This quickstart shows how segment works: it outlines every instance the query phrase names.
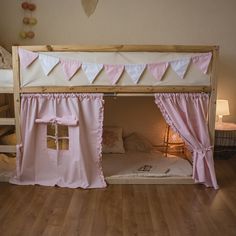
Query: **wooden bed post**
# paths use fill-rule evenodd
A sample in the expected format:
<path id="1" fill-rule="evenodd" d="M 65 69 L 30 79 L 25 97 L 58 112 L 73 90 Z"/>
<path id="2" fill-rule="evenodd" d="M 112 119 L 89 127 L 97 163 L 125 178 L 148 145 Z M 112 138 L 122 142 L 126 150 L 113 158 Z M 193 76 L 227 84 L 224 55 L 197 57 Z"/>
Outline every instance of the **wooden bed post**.
<path id="1" fill-rule="evenodd" d="M 219 47 L 217 46 L 216 45 L 212 52 L 212 64 L 211 73 L 212 71 L 211 78 L 211 94 L 209 108 L 209 129 L 211 141 L 212 145 L 214 145 L 215 129 L 215 124 L 216 108 L 217 90 L 217 66 L 219 55 Z"/>
<path id="2" fill-rule="evenodd" d="M 13 88 L 14 96 L 14 106 L 15 120 L 15 124 L 16 136 L 17 144 L 21 144 L 21 139 L 20 120 L 20 72 L 19 63 L 18 48 L 17 46 L 13 46 L 12 48 L 13 62 L 13 78 L 14 90 Z"/>

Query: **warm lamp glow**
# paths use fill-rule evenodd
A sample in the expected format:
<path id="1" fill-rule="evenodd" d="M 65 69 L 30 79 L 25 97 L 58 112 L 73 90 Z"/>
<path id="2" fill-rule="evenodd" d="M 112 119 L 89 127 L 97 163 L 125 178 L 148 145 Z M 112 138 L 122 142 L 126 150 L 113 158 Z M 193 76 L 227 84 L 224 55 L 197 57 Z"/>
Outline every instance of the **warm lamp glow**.
<path id="1" fill-rule="evenodd" d="M 222 123 L 222 119 L 224 115 L 230 115 L 229 109 L 229 105 L 228 100 L 217 100 L 216 109 L 216 114 L 218 117 L 218 122 L 221 123 Z"/>

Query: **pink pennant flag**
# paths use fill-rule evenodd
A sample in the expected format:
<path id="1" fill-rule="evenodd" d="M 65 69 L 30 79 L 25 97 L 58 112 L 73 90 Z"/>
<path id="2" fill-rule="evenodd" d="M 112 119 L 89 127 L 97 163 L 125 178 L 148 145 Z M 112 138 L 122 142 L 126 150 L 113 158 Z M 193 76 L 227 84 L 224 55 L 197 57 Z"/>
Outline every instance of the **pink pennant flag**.
<path id="1" fill-rule="evenodd" d="M 210 53 L 205 53 L 203 54 L 202 54 L 198 56 L 194 56 L 192 59 L 193 64 L 194 64 L 205 74 L 207 73 L 209 64 L 211 60 L 212 54 Z"/>
<path id="2" fill-rule="evenodd" d="M 114 65 L 106 64 L 108 65 L 104 65 L 105 71 L 108 77 L 113 85 L 117 83 L 117 82 L 121 76 L 123 72 L 124 68 L 124 65 Z"/>
<path id="3" fill-rule="evenodd" d="M 61 62 L 62 69 L 64 73 L 65 79 L 69 81 L 75 74 L 79 69 L 81 65 L 81 64 L 78 60 L 74 60 L 60 59 L 60 64 Z"/>
<path id="4" fill-rule="evenodd" d="M 25 69 L 29 66 L 38 58 L 39 54 L 31 51 L 20 48 L 19 47 L 18 54 L 19 52 L 20 61 L 20 65 Z"/>
<path id="5" fill-rule="evenodd" d="M 163 62 L 159 63 L 156 63 L 148 64 L 147 67 L 150 72 L 154 77 L 157 81 L 160 81 L 165 73 L 168 67 L 169 63 L 167 62 Z"/>

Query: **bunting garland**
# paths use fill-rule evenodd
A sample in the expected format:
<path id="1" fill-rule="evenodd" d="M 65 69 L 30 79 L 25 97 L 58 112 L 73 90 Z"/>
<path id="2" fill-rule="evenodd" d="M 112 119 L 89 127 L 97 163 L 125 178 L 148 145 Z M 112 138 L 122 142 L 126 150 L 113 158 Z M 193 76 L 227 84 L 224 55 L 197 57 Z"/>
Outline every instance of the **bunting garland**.
<path id="1" fill-rule="evenodd" d="M 43 70 L 45 74 L 45 75 L 49 75 L 49 74 L 53 69 L 59 62 L 60 61 L 59 58 L 54 57 L 43 54 L 39 54 L 39 60 L 41 64 Z"/>
<path id="2" fill-rule="evenodd" d="M 134 83 L 137 84 L 146 67 L 146 65 L 144 64 L 127 64 L 129 65 L 125 65 L 125 69 L 126 71 L 129 75 Z"/>
<path id="3" fill-rule="evenodd" d="M 212 54 L 210 53 L 206 53 L 200 56 L 196 56 L 192 58 L 192 60 L 193 64 L 194 64 L 205 74 L 207 73 L 208 67 L 211 60 Z"/>
<path id="4" fill-rule="evenodd" d="M 70 80 L 76 73 L 79 69 L 81 65 L 81 64 L 78 60 L 74 60 L 60 59 L 60 64 L 61 62 L 62 69 L 64 73 L 64 76 L 66 80 Z"/>
<path id="5" fill-rule="evenodd" d="M 112 85 L 116 84 L 119 79 L 121 76 L 124 70 L 124 65 L 110 65 L 106 64 L 105 66 L 104 64 L 105 71 L 108 77 L 111 82 Z"/>
<path id="6" fill-rule="evenodd" d="M 160 81 L 165 73 L 169 65 L 169 63 L 168 62 L 164 62 L 162 63 L 156 63 L 148 64 L 147 67 L 150 72 L 157 81 Z"/>
<path id="7" fill-rule="evenodd" d="M 86 75 L 90 83 L 94 83 L 93 82 L 102 69 L 103 68 L 103 64 L 87 63 L 83 63 L 82 65 L 82 69 Z"/>
<path id="8" fill-rule="evenodd" d="M 138 84 L 138 83 L 146 68 L 153 77 L 158 81 L 162 80 L 169 66 L 175 71 L 179 78 L 183 79 L 186 73 L 191 62 L 203 73 L 206 74 L 211 61 L 212 53 L 204 53 L 186 58 L 178 59 L 173 61 L 163 62 L 144 64 L 108 64 L 88 63 L 84 63 L 80 61 L 76 60 L 60 58 L 30 51 L 20 48 L 19 49 L 20 64 L 24 70 L 29 67 L 38 57 L 44 73 L 47 77 L 55 67 L 59 64 L 61 65 L 64 76 L 65 79 L 69 81 L 78 71 L 81 67 L 89 82 L 93 83 L 96 78 L 103 68 L 111 84 L 114 85 L 117 83 L 122 75 L 124 70 L 128 73 L 134 84 Z"/>
<path id="9" fill-rule="evenodd" d="M 26 50 L 19 48 L 19 54 L 21 66 L 25 69 L 30 65 L 38 58 L 39 54 L 37 53 L 36 53 Z"/>
<path id="10" fill-rule="evenodd" d="M 178 60 L 170 62 L 172 68 L 178 75 L 181 79 L 183 79 L 185 75 L 190 62 L 190 59 L 187 58 L 187 59 Z"/>

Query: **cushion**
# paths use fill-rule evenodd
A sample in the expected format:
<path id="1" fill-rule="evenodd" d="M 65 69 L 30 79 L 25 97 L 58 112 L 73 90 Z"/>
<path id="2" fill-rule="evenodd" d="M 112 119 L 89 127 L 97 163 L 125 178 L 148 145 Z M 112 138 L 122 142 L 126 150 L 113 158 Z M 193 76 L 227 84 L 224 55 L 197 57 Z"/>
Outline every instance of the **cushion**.
<path id="1" fill-rule="evenodd" d="M 102 152 L 105 153 L 125 153 L 122 136 L 122 128 L 118 127 L 104 127 L 103 130 L 103 141 Z"/>
<path id="2" fill-rule="evenodd" d="M 12 67 L 12 57 L 10 53 L 5 49 L 1 46 L 0 47 L 0 69 L 11 69 Z"/>
<path id="3" fill-rule="evenodd" d="M 153 148 L 152 145 L 148 139 L 141 135 L 137 133 L 133 133 L 128 136 L 124 138 L 124 146 L 126 151 L 146 152 L 150 152 L 152 149 Z"/>
<path id="4" fill-rule="evenodd" d="M 0 137 L 0 144 L 5 145 L 16 145 L 16 134 L 14 133 L 12 134 L 11 134 Z"/>

